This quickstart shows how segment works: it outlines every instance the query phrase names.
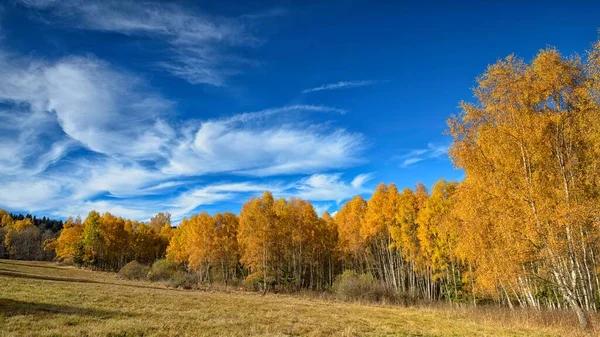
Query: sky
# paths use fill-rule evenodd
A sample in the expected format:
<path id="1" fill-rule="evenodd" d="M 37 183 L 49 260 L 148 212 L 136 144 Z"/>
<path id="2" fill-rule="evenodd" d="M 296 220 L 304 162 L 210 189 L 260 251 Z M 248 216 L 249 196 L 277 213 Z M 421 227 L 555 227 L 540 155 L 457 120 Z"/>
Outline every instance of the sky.
<path id="1" fill-rule="evenodd" d="M 357 194 L 368 198 L 379 182 L 394 183 L 401 189 L 423 182 L 429 188 L 439 179 L 461 180 L 464 174 L 454 167 L 446 152 L 452 139 L 444 133 L 449 115 L 458 113 L 459 101 L 473 101 L 471 90 L 488 65 L 512 53 L 529 61 L 542 47 L 555 46 L 564 54 L 584 53 L 599 36 L 600 4 L 540 1 L 487 3 L 476 1 L 411 2 L 343 1 L 278 1 L 158 2 L 150 1 L 14 0 L 0 2 L 0 208 L 60 218 L 86 215 L 91 209 L 143 221 L 160 212 L 170 212 L 174 221 L 202 211 L 238 213 L 244 201 L 269 189 L 276 197 L 298 197 L 310 200 L 319 214 L 338 210 L 344 201 Z"/>

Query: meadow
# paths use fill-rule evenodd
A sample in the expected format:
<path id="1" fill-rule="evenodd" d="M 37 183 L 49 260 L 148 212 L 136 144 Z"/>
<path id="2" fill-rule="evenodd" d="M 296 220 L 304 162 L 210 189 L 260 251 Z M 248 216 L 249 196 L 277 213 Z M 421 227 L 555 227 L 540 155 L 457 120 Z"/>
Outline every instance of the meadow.
<path id="1" fill-rule="evenodd" d="M 342 302 L 326 296 L 271 294 L 264 295 L 239 290 L 225 289 L 201 291 L 174 289 L 159 283 L 123 280 L 114 273 L 94 271 L 59 265 L 51 262 L 0 260 L 0 336 L 273 336 L 572 336 L 584 333 L 574 329 L 577 319 L 569 312 L 549 313 L 479 307 L 451 307 L 447 305 L 403 307 L 379 304 L 367 304 Z"/>

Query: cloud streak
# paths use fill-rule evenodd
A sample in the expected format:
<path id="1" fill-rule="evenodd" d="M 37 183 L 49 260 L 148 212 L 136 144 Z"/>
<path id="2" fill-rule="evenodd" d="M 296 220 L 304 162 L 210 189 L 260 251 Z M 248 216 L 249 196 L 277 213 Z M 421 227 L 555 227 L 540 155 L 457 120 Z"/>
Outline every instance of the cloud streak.
<path id="1" fill-rule="evenodd" d="M 316 87 L 300 91 L 305 94 L 315 92 L 328 90 L 332 90 L 352 88 L 359 87 L 368 86 L 381 83 L 385 83 L 389 81 L 375 80 L 364 80 L 360 81 L 341 81 L 334 83 L 326 84 Z"/>
<path id="2" fill-rule="evenodd" d="M 354 177 L 352 181 L 346 182 L 341 179 L 341 174 L 337 173 L 333 174 L 315 174 L 301 180 L 293 187 L 295 191 L 293 193 L 295 196 L 313 201 L 335 201 L 339 203 L 346 199 L 356 195 L 369 192 L 365 185 L 371 178 L 371 174 L 360 174 Z"/>
<path id="3" fill-rule="evenodd" d="M 156 62 L 157 67 L 193 84 L 207 84 L 215 86 L 224 86 L 228 77 L 240 72 L 241 67 L 255 62 L 234 55 L 233 49 L 237 48 L 257 46 L 263 42 L 251 32 L 251 28 L 261 16 L 245 16 L 238 18 L 227 18 L 212 16 L 208 14 L 183 8 L 176 4 L 108 0 L 104 1 L 64 0 L 59 1 L 43 0 L 18 0 L 22 5 L 39 12 L 50 24 L 67 26 L 85 30 L 115 33 L 139 39 L 150 38 L 163 43 L 167 48 L 166 59 Z"/>
<path id="4" fill-rule="evenodd" d="M 30 60 L 4 54 L 0 56 L 0 101 L 10 107 L 0 115 L 11 121 L 5 128 L 11 128 L 5 135 L 11 138 L 12 146 L 3 147 L 25 154 L 31 153 L 38 158 L 47 157 L 48 164 L 57 160 L 76 143 L 98 153 L 143 158 L 153 158 L 164 154 L 164 148 L 173 132 L 161 118 L 170 112 L 172 103 L 153 92 L 137 77 L 122 71 L 117 72 L 107 63 L 89 57 L 70 57 L 54 62 Z M 0 165 L 0 170 L 6 169 L 7 165 Z M 41 170 L 48 165 L 39 165 Z M 48 142 L 48 137 L 56 142 Z M 5 154 L 0 154 L 0 158 L 5 158 Z"/>
<path id="5" fill-rule="evenodd" d="M 328 169 L 346 167 L 360 162 L 359 155 L 365 147 L 364 138 L 361 134 L 347 132 L 343 129 L 334 129 L 326 125 L 307 124 L 301 120 L 283 121 L 277 118 L 277 123 L 272 123 L 272 119 L 266 118 L 272 111 L 265 113 L 235 115 L 232 117 L 202 122 L 199 127 L 186 130 L 183 136 L 173 148 L 169 163 L 162 171 L 169 174 L 198 175 L 217 172 L 225 172 L 253 176 L 266 176 L 292 174 L 308 174 Z M 282 108 L 277 110 L 281 112 L 289 109 Z"/>
<path id="6" fill-rule="evenodd" d="M 405 154 L 398 157 L 400 161 L 399 167 L 406 168 L 412 166 L 417 163 L 421 162 L 425 160 L 436 159 L 447 155 L 449 145 L 436 145 L 432 143 L 428 143 L 427 148 L 422 149 L 418 149 L 412 150 Z"/>

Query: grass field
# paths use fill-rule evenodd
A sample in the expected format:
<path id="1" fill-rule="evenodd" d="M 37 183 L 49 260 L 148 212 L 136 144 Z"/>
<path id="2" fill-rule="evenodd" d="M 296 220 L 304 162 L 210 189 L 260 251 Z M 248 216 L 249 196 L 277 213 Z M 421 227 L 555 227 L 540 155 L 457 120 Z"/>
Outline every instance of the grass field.
<path id="1" fill-rule="evenodd" d="M 577 330 L 569 328 L 570 321 L 544 324 L 543 320 L 532 318 L 525 314 L 488 311 L 484 309 L 439 307 L 421 307 L 409 308 L 348 303 L 307 297 L 268 294 L 264 296 L 255 293 L 194 291 L 171 289 L 158 284 L 120 280 L 114 273 L 95 272 L 43 262 L 0 260 L 0 336 L 246 336 L 251 335 L 274 336 L 532 336 L 573 336 Z"/>

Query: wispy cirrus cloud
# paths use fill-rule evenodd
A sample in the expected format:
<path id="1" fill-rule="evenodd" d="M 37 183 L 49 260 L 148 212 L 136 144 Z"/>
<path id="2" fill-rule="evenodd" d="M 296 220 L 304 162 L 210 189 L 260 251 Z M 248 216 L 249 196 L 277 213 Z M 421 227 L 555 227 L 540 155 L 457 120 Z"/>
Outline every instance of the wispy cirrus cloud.
<path id="1" fill-rule="evenodd" d="M 428 143 L 427 148 L 412 150 L 403 155 L 396 157 L 400 162 L 399 166 L 402 168 L 408 167 L 425 160 L 434 159 L 439 158 L 446 155 L 449 147 L 448 145 L 436 145 L 432 143 Z"/>
<path id="2" fill-rule="evenodd" d="M 266 190 L 277 193 L 280 191 L 280 187 L 274 183 L 268 184 L 246 181 L 244 182 L 220 182 L 206 186 L 198 187 L 180 194 L 168 204 L 169 210 L 174 219 L 180 219 L 188 215 L 201 206 L 210 205 L 220 202 L 231 200 L 241 196 L 248 197 L 248 195 L 257 195 L 262 193 Z"/>
<path id="3" fill-rule="evenodd" d="M 353 196 L 364 193 L 369 192 L 365 185 L 371 178 L 371 174 L 360 174 L 354 177 L 351 181 L 347 182 L 342 180 L 342 176 L 338 173 L 332 174 L 315 174 L 300 180 L 293 186 L 294 190 L 293 195 L 313 201 L 332 201 L 340 202 Z"/>
<path id="4" fill-rule="evenodd" d="M 362 80 L 360 81 L 340 81 L 336 83 L 324 84 L 320 86 L 308 89 L 302 90 L 301 92 L 306 94 L 307 93 L 322 91 L 327 90 L 333 90 L 351 88 L 367 86 L 382 83 L 386 83 L 389 81 L 377 80 Z"/>
<path id="5" fill-rule="evenodd" d="M 165 59 L 155 63 L 156 66 L 193 84 L 207 84 L 215 86 L 224 86 L 227 78 L 240 72 L 242 67 L 257 63 L 234 54 L 235 48 L 245 48 L 258 46 L 263 41 L 255 35 L 252 28 L 258 20 L 268 17 L 282 15 L 286 12 L 282 10 L 266 11 L 262 14 L 250 14 L 245 16 L 229 18 L 215 16 L 172 3 L 144 2 L 125 0 L 90 1 L 86 0 L 16 0 L 25 6 L 38 12 L 48 24 L 67 26 L 85 30 L 115 33 L 135 38 L 150 38 L 163 43 L 166 47 Z"/>
<path id="6" fill-rule="evenodd" d="M 44 192 L 35 199 L 27 199 L 24 204 L 48 203 L 54 209 L 51 214 L 62 217 L 69 216 L 85 216 L 92 210 L 107 211 L 120 216 L 145 221 L 158 212 L 163 211 L 171 213 L 173 221 L 178 221 L 196 212 L 201 208 L 224 202 L 238 202 L 246 200 L 252 196 L 259 196 L 266 190 L 271 191 L 275 197 L 288 197 L 293 196 L 305 198 L 312 201 L 318 214 L 336 207 L 340 201 L 352 196 L 370 191 L 363 185 L 369 178 L 369 174 L 360 174 L 350 181 L 344 181 L 338 173 L 330 175 L 315 175 L 304 178 L 290 184 L 275 180 L 265 182 L 243 181 L 239 182 L 223 181 L 193 187 L 175 195 L 168 200 L 149 200 L 144 198 L 110 199 L 93 200 L 73 198 L 67 202 L 59 197 L 60 184 L 55 184 L 44 182 L 36 182 L 23 191 L 23 194 L 30 193 L 37 188 L 44 188 Z M 336 189 L 328 195 L 322 194 L 319 189 L 326 187 Z M 24 200 L 26 196 L 17 196 L 14 200 Z M 302 194 L 297 190 L 302 187 Z"/>
<path id="7" fill-rule="evenodd" d="M 187 128 L 172 150 L 168 165 L 162 169 L 166 174 L 180 174 L 193 175 L 220 172 L 224 172 L 252 176 L 265 176 L 295 174 L 308 174 L 328 169 L 346 167 L 360 162 L 359 155 L 365 147 L 364 137 L 360 134 L 348 132 L 344 129 L 307 122 L 304 115 L 296 113 L 327 112 L 344 113 L 345 110 L 331 107 L 308 105 L 293 105 L 247 113 L 238 114 L 228 117 L 200 122 L 198 126 Z"/>
<path id="8" fill-rule="evenodd" d="M 302 112 L 326 112 L 337 113 L 343 115 L 347 113 L 347 110 L 328 106 L 321 105 L 300 104 L 296 105 L 289 105 L 281 107 L 271 108 L 253 112 L 248 112 L 240 113 L 223 120 L 229 123 L 257 121 L 258 120 L 264 119 L 278 115 Z"/>
<path id="9" fill-rule="evenodd" d="M 339 177 L 318 176 L 319 173 L 354 165 L 360 162 L 365 145 L 364 137 L 329 123 L 315 124 L 310 117 L 314 113 L 345 114 L 345 109 L 320 105 L 288 105 L 204 120 L 173 121 L 176 105 L 153 90 L 143 79 L 97 58 L 72 56 L 52 61 L 8 53 L 0 50 L 0 182 L 10 193 L 0 193 L 0 207 L 33 212 L 42 212 L 56 216 L 84 215 L 91 210 L 109 211 L 139 220 L 146 220 L 157 211 L 169 211 L 181 218 L 199 207 L 225 201 L 239 201 L 269 188 L 283 195 L 300 195 L 318 200 L 337 200 L 362 189 L 366 176 L 359 176 L 349 183 Z M 295 178 L 300 182 L 281 186 L 280 176 L 313 174 L 310 178 Z M 217 174 L 224 176 L 222 182 L 212 183 L 205 177 Z M 318 193 L 319 188 L 329 188 L 329 194 Z M 237 181 L 242 177 L 244 182 L 228 182 L 227 176 Z M 258 183 L 253 178 L 258 176 L 267 182 Z"/>
<path id="10" fill-rule="evenodd" d="M 27 149 L 32 147 L 46 154 L 49 163 L 56 160 L 76 142 L 95 152 L 111 155 L 118 155 L 139 158 L 153 158 L 164 155 L 164 147 L 174 131 L 161 119 L 171 110 L 172 103 L 149 89 L 140 78 L 123 71 L 116 71 L 107 63 L 90 57 L 70 57 L 53 62 L 28 58 L 22 55 L 11 55 L 0 52 L 0 101 L 9 107 L 3 114 L 14 123 L 7 124 L 11 132 L 4 134 L 13 139 L 13 146 L 8 148 L 27 154 Z M 17 138 L 11 137 L 11 133 L 18 134 Z M 44 147 L 50 145 L 54 146 L 50 149 Z M 48 138 L 56 140 L 49 142 Z"/>

